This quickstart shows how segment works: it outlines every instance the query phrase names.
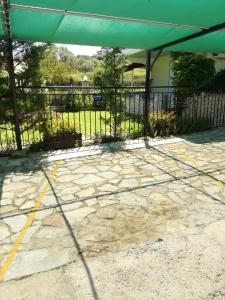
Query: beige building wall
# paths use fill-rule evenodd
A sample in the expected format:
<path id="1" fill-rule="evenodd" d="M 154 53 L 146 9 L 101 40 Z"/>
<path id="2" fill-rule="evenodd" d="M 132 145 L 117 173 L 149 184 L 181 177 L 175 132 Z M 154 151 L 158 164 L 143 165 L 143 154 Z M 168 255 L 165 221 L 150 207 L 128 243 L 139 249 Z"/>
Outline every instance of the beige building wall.
<path id="1" fill-rule="evenodd" d="M 173 85 L 173 80 L 172 61 L 171 54 L 167 53 L 161 56 L 155 64 L 152 71 L 152 86 L 169 86 Z M 211 54 L 206 55 L 208 56 L 206 57 L 211 58 L 215 61 L 215 66 L 216 72 L 221 71 L 219 70 L 225 69 L 225 55 L 221 54 L 215 56 Z M 166 89 L 162 89 L 165 90 L 166 92 Z"/>
<path id="2" fill-rule="evenodd" d="M 219 70 L 225 69 L 225 55 L 223 54 L 219 54 L 215 56 L 216 55 L 208 54 L 207 56 L 208 58 L 212 58 L 215 62 L 215 64 L 216 72 L 221 71 Z"/>
<path id="3" fill-rule="evenodd" d="M 152 86 L 155 87 L 164 86 L 168 86 L 172 85 L 172 76 L 171 59 L 170 54 L 163 54 L 156 62 L 154 66 L 153 67 L 151 75 L 152 82 Z M 153 90 L 157 92 L 158 90 L 161 91 L 162 89 L 163 88 L 160 89 L 155 89 Z M 167 92 L 167 89 L 163 89 L 163 91 Z"/>
<path id="4" fill-rule="evenodd" d="M 173 78 L 172 63 L 172 59 L 170 54 L 169 52 L 167 53 L 162 53 L 161 55 L 156 62 L 151 73 L 152 82 L 152 86 L 169 86 L 173 85 Z M 210 53 L 205 55 L 207 55 L 207 57 L 212 58 L 215 62 L 216 73 L 222 69 L 225 69 L 225 54 L 222 54 L 214 55 Z M 145 64 L 146 60 L 145 53 L 145 51 L 140 51 L 133 54 L 130 56 L 130 60 L 135 63 L 141 63 Z M 163 88 L 165 89 L 158 90 L 161 91 L 168 91 L 168 89 Z M 159 91 L 156 89 L 154 89 L 154 91 Z"/>

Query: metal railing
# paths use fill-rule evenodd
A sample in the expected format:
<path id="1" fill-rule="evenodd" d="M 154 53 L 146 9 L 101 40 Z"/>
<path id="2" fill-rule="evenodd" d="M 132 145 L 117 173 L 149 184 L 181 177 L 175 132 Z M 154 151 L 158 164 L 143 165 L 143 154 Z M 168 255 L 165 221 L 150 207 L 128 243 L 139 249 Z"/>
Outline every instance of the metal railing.
<path id="1" fill-rule="evenodd" d="M 66 144 L 66 136 L 72 135 L 80 139 L 79 146 L 86 141 L 104 141 L 120 139 L 137 138 L 144 136 L 144 127 L 148 126 L 148 134 L 151 136 L 177 134 L 207 129 L 225 125 L 225 94 L 219 93 L 196 93 L 191 95 L 187 95 L 172 87 L 152 87 L 148 104 L 148 120 L 145 119 L 145 87 L 139 87 L 27 87 L 17 91 L 20 128 L 23 147 L 26 148 L 34 144 L 42 143 L 48 137 L 61 136 Z M 2 99 L 3 109 L 0 115 L 0 151 L 6 150 L 15 149 L 15 136 L 14 127 L 12 119 L 12 109 L 8 103 L 9 99 Z M 63 147 L 63 140 L 61 144 Z"/>

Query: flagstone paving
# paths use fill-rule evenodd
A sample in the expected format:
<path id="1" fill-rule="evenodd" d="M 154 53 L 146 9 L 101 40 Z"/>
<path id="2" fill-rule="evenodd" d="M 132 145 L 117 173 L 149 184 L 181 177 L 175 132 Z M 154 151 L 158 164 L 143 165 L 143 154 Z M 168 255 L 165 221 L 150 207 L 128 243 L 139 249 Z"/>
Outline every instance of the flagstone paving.
<path id="1" fill-rule="evenodd" d="M 96 256 L 105 252 L 117 251 L 130 246 L 160 237 L 163 233 L 177 232 L 195 227 L 203 228 L 210 223 L 223 219 L 225 215 L 225 128 L 190 136 L 185 142 L 176 143 L 176 147 L 170 144 L 133 150 L 108 152 L 98 155 L 63 160 L 53 178 L 49 179 L 51 172 L 55 166 L 55 162 L 48 162 L 34 157 L 12 160 L 14 159 L 0 158 L 0 262 L 2 266 L 11 247 L 16 240 L 45 184 L 49 180 L 51 184 L 36 215 L 21 244 L 11 266 L 5 276 L 4 280 L 10 280 L 60 267 L 70 262 L 79 260 L 80 252 L 85 257 Z"/>

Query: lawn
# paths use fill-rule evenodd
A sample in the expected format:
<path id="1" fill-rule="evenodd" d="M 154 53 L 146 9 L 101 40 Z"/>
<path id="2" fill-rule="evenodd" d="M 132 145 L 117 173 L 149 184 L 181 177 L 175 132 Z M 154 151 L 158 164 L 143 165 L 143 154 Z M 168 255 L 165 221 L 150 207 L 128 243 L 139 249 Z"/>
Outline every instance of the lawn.
<path id="1" fill-rule="evenodd" d="M 102 136 L 113 135 L 113 118 L 111 115 L 111 120 L 107 126 L 103 119 L 110 119 L 110 111 L 81 111 L 79 112 L 49 112 L 48 115 L 49 125 L 55 130 L 60 129 L 60 127 L 64 127 L 64 129 L 71 128 L 75 128 L 76 131 L 82 133 L 83 139 L 93 139 L 101 135 Z M 25 117 L 23 123 L 21 127 L 22 135 L 22 140 L 24 145 L 28 145 L 34 142 L 40 141 L 42 138 L 41 124 L 40 121 L 36 122 L 30 117 Z M 0 148 L 7 147 L 8 149 L 15 139 L 14 134 L 12 129 L 13 127 L 11 123 L 6 123 L 4 124 L 0 124 Z M 130 136 L 141 131 L 142 127 L 141 123 L 128 117 L 124 115 L 124 119 L 125 118 L 117 132 L 123 134 L 129 135 Z"/>

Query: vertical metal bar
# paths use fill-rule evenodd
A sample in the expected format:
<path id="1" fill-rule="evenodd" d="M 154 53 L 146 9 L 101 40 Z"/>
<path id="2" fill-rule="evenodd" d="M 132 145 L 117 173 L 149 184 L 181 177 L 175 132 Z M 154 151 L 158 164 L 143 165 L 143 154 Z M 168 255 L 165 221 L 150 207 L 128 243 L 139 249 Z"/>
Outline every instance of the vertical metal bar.
<path id="1" fill-rule="evenodd" d="M 216 103 L 217 108 L 216 117 L 216 127 L 220 126 L 219 125 L 219 101 L 220 103 L 219 95 L 220 94 L 216 93 L 217 105 Z"/>
<path id="2" fill-rule="evenodd" d="M 11 35 L 10 21 L 9 12 L 9 5 L 7 0 L 2 0 L 4 14 L 5 22 L 5 29 L 6 49 L 6 57 L 7 67 L 9 75 L 9 84 L 10 92 L 12 99 L 13 114 L 16 138 L 17 149 L 22 151 L 22 145 L 20 127 L 18 113 L 17 98 L 16 91 L 15 76 L 13 58 L 13 51 Z"/>
<path id="3" fill-rule="evenodd" d="M 105 114 L 104 113 L 105 123 L 104 121 L 105 125 L 105 138 L 107 134 L 107 130 L 106 117 L 107 105 L 106 100 L 106 96 L 104 92 L 104 100 Z"/>
<path id="4" fill-rule="evenodd" d="M 139 139 L 140 131 L 140 118 L 141 114 L 140 105 L 140 93 L 138 93 L 138 119 L 137 117 L 138 123 L 138 137 Z"/>
<path id="5" fill-rule="evenodd" d="M 70 94 L 65 95 L 67 96 L 67 102 L 66 100 L 67 106 L 67 124 L 69 130 L 70 128 L 70 115 L 71 105 L 70 98 Z"/>
<path id="6" fill-rule="evenodd" d="M 62 123 L 62 130 L 64 134 L 65 129 L 64 120 L 65 107 L 64 103 L 65 105 L 65 99 L 64 94 L 61 93 L 60 96 L 61 113 Z"/>
<path id="7" fill-rule="evenodd" d="M 85 141 L 87 139 L 86 128 L 86 94 L 82 95 L 83 97 L 83 106 L 84 112 L 83 110 L 84 116 L 84 131 Z"/>
<path id="8" fill-rule="evenodd" d="M 133 135 L 135 131 L 136 127 L 136 95 L 137 95 L 135 91 L 134 109 L 132 117 L 132 132 L 133 130 L 132 135 Z"/>
<path id="9" fill-rule="evenodd" d="M 207 127 L 211 127 L 209 120 L 209 116 L 208 118 L 209 112 L 209 101 L 210 95 L 211 94 L 207 93 L 207 98 L 206 96 L 204 101 L 208 100 L 207 101 L 206 115 L 206 119 Z"/>
<path id="10" fill-rule="evenodd" d="M 120 120 L 120 135 L 122 135 L 122 120 L 124 120 L 124 113 L 122 109 L 122 96 L 124 93 L 124 89 L 121 89 L 121 92 L 119 93 L 120 105 L 120 109 L 119 113 L 121 113 L 122 119 L 121 116 L 119 122 Z"/>
<path id="11" fill-rule="evenodd" d="M 75 98 L 74 93 L 73 91 L 72 98 L 72 104 L 73 110 L 72 108 L 73 120 L 73 127 L 75 133 L 77 130 L 78 130 L 76 126 L 76 102 L 75 104 L 76 100 L 76 96 Z"/>
<path id="12" fill-rule="evenodd" d="M 113 94 L 111 90 L 109 90 L 109 106 L 110 120 L 110 139 L 112 136 L 112 96 Z"/>
<path id="13" fill-rule="evenodd" d="M 222 101 L 222 106 L 223 104 L 222 109 L 223 114 L 222 121 L 222 126 L 225 126 L 225 94 L 223 93 L 221 93 Z"/>
<path id="14" fill-rule="evenodd" d="M 219 92 L 220 107 L 220 111 L 219 122 L 219 127 L 222 126 L 222 96 Z"/>
<path id="15" fill-rule="evenodd" d="M 117 90 L 115 87 L 114 92 L 114 138 L 118 137 L 117 136 Z"/>
<path id="16" fill-rule="evenodd" d="M 100 105 L 99 110 L 100 125 L 100 136 L 101 138 L 103 134 L 102 133 L 102 108 L 100 104 L 99 107 Z M 101 105 L 101 102 L 100 103 Z"/>
<path id="17" fill-rule="evenodd" d="M 148 120 L 149 108 L 150 94 L 150 90 L 151 72 L 151 52 L 149 48 L 146 52 L 146 72 L 145 89 L 145 107 L 144 124 L 144 133 L 146 137 L 148 134 Z"/>
<path id="18" fill-rule="evenodd" d="M 89 105 L 89 115 L 90 127 L 89 130 L 90 128 L 89 134 L 90 132 L 89 136 L 89 139 L 92 139 L 91 122 L 91 117 L 93 106 L 93 102 L 90 107 Z M 93 96 L 92 94 L 89 94 L 88 99 L 89 99 L 89 103 L 91 103 Z"/>
<path id="19" fill-rule="evenodd" d="M 124 110 L 124 117 L 125 115 L 124 120 L 124 130 L 125 134 L 127 134 L 126 129 L 126 127 L 127 123 L 126 125 L 127 121 L 127 97 L 129 100 L 129 96 L 130 92 L 126 93 L 125 95 Z"/>
<path id="20" fill-rule="evenodd" d="M 97 120 L 96 112 L 97 108 L 95 103 L 94 116 L 94 123 L 95 129 L 94 127 L 95 133 L 95 138 L 97 138 L 97 129 L 96 118 Z"/>
<path id="21" fill-rule="evenodd" d="M 129 128 L 128 126 L 128 132 L 130 138 L 130 134 L 131 120 L 131 101 L 135 101 L 135 94 L 133 89 L 132 92 L 132 97 L 130 97 L 129 102 L 129 120 L 128 124 Z"/>

